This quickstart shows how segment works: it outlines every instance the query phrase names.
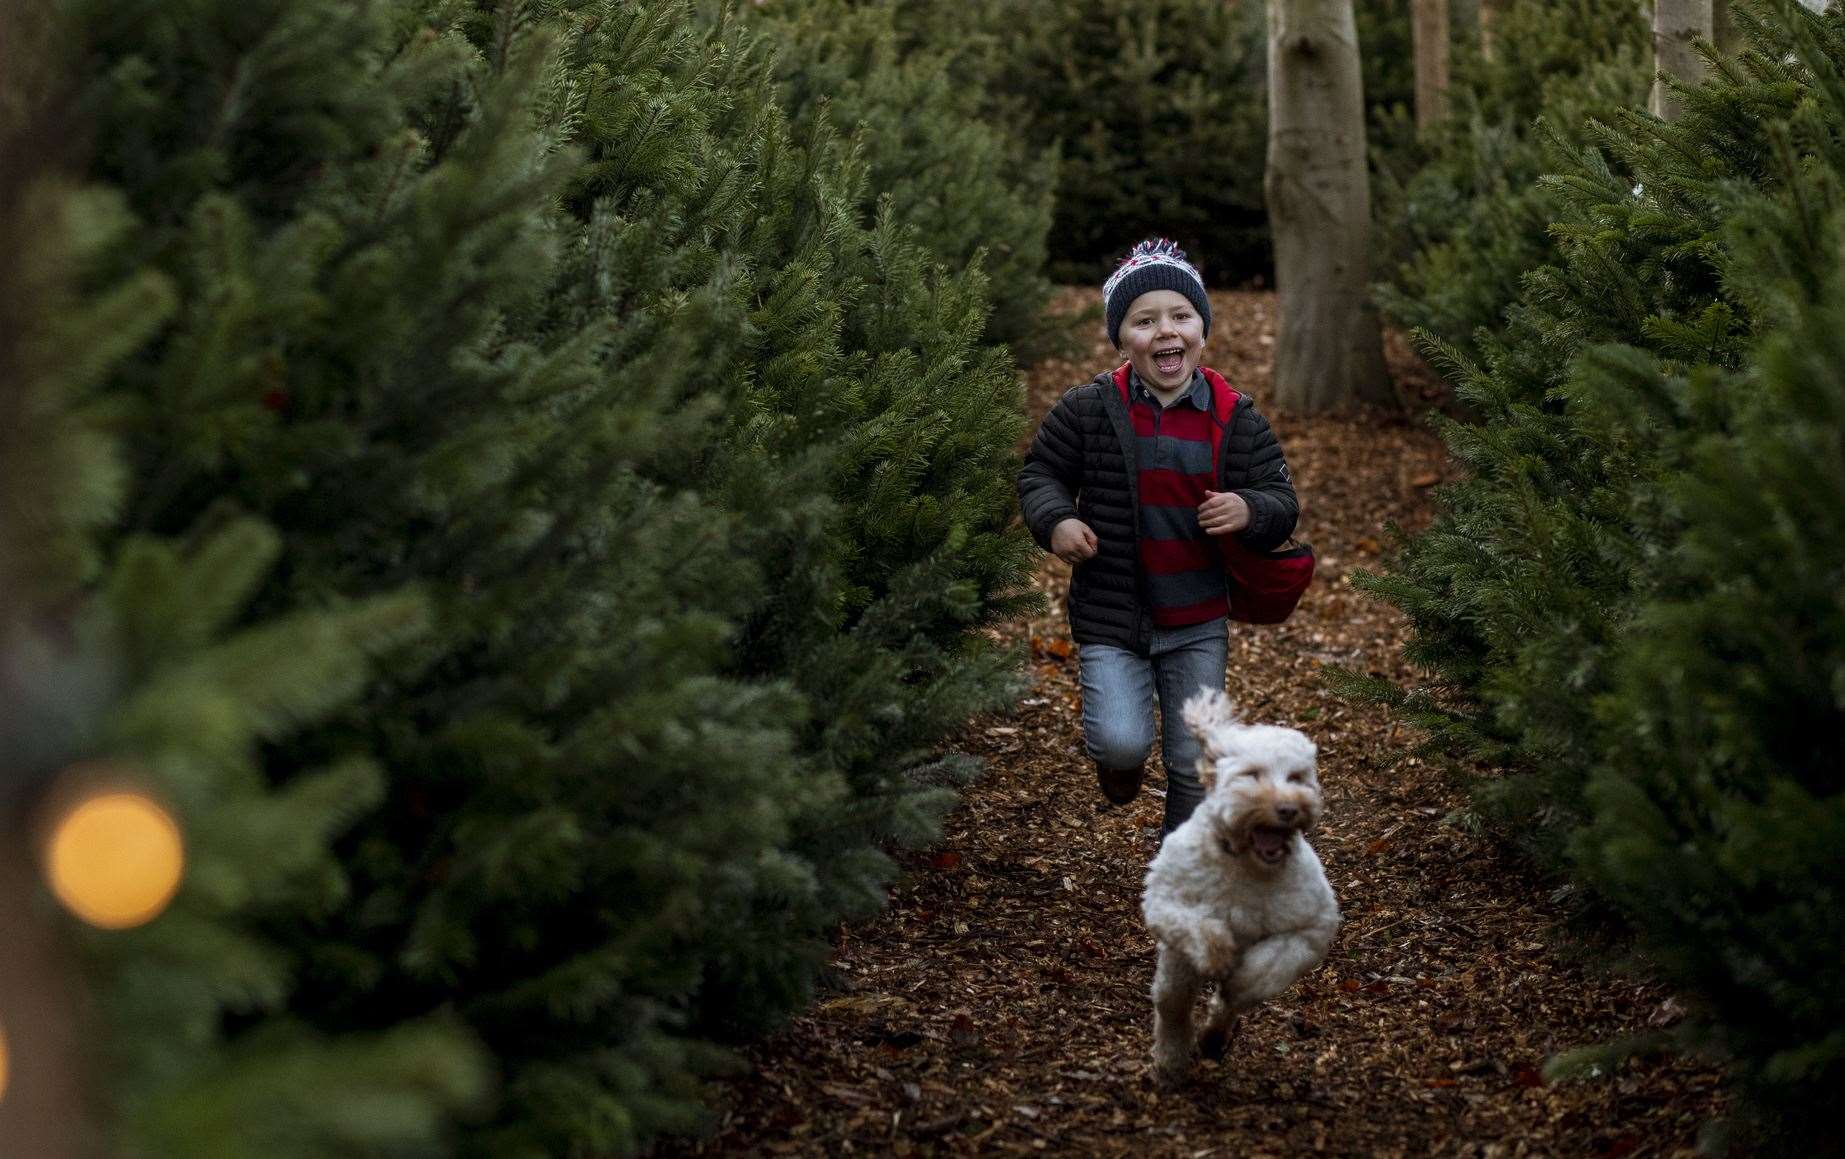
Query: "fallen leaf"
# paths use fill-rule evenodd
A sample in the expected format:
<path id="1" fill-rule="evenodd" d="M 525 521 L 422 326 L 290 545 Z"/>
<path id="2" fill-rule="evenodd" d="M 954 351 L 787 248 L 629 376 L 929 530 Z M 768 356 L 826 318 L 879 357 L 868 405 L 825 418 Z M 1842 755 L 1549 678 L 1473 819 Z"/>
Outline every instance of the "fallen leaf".
<path id="1" fill-rule="evenodd" d="M 1654 1027 L 1666 1027 L 1675 1024 L 1685 1016 L 1685 1008 L 1674 998 L 1668 998 L 1648 1017 L 1648 1024 Z"/>
<path id="2" fill-rule="evenodd" d="M 860 1089 L 835 1082 L 821 1082 L 820 1089 L 837 1100 L 853 1106 L 863 1106 L 872 1102 L 872 1096 Z"/>
<path id="3" fill-rule="evenodd" d="M 1046 637 L 1033 635 L 1031 643 L 1034 652 L 1061 660 L 1068 660 L 1073 655 L 1073 645 L 1069 639 L 1061 636 Z"/>
<path id="4" fill-rule="evenodd" d="M 964 1111 L 957 1110 L 941 1117 L 916 1124 L 911 1130 L 911 1134 L 923 1138 L 942 1134 L 962 1123 L 966 1116 Z"/>
<path id="5" fill-rule="evenodd" d="M 942 851 L 930 857 L 929 864 L 931 868 L 942 870 L 957 868 L 961 861 L 961 854 L 956 851 Z"/>
<path id="6" fill-rule="evenodd" d="M 970 1013 L 966 1011 L 958 1011 L 953 1015 L 949 1031 L 949 1042 L 958 1049 L 970 1049 L 978 1044 L 980 1036 Z"/>

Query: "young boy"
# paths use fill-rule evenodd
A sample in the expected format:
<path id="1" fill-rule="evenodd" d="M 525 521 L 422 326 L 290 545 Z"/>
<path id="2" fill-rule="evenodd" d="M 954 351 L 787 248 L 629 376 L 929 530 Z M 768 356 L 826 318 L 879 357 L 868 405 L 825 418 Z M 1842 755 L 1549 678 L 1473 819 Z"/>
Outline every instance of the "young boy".
<path id="1" fill-rule="evenodd" d="M 1281 449 L 1267 422 L 1241 393 L 1229 421 L 1220 428 L 1200 361 L 1212 314 L 1201 277 L 1172 242 L 1152 239 L 1136 246 L 1102 288 L 1108 338 L 1126 360 L 1125 375 L 1113 370 L 1068 391 L 1041 423 L 1017 480 L 1023 517 L 1036 542 L 1074 567 L 1067 611 L 1080 662 L 1085 744 L 1107 801 L 1124 805 L 1137 795 L 1154 736 L 1154 703 L 1159 705 L 1167 786 L 1163 831 L 1169 833 L 1188 817 L 1203 795 L 1196 773 L 1197 744 L 1179 720 L 1182 704 L 1199 689 L 1225 687 L 1228 600 L 1216 537 L 1235 536 L 1251 550 L 1269 551 L 1289 539 L 1299 507 Z M 1219 442 L 1219 468 L 1212 474 L 1212 440 Z"/>

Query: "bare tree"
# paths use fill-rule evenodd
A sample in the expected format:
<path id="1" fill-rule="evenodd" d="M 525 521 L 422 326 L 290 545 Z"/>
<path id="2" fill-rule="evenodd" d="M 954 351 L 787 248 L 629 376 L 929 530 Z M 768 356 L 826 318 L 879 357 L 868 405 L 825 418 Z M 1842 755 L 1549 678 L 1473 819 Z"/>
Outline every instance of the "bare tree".
<path id="1" fill-rule="evenodd" d="M 1352 0 L 1268 0 L 1269 129 L 1265 191 L 1274 248 L 1279 313 L 1273 389 L 1278 405 L 1297 412 L 1327 411 L 1354 403 L 1392 400 L 1382 355 L 1379 321 L 1369 296 L 1369 196 L 1361 69 Z"/>
<path id="2" fill-rule="evenodd" d="M 1482 58 L 1490 63 L 1496 59 L 1497 51 L 1497 21 L 1509 0 L 1479 0 L 1478 15 L 1479 45 Z"/>
<path id="3" fill-rule="evenodd" d="M 1733 19 L 1731 11 L 1731 0 L 1713 0 L 1713 26 L 1712 39 L 1717 49 L 1727 55 L 1732 55 L 1741 47 L 1739 31 Z"/>
<path id="4" fill-rule="evenodd" d="M 10 822 L 0 829 L 0 928 L 6 931 L 0 939 L 0 1136 L 6 1154 L 61 1159 L 93 1153 L 96 1140 L 86 1138 L 89 1128 L 83 1088 L 84 1045 L 79 1030 L 78 989 L 69 952 L 39 896 L 37 877 L 24 850 L 28 843 Z"/>
<path id="5" fill-rule="evenodd" d="M 1699 38 L 1710 40 L 1713 36 L 1713 0 L 1656 0 L 1654 7 L 1653 40 L 1655 55 L 1655 76 L 1649 106 L 1654 115 L 1668 121 L 1677 120 L 1681 112 L 1679 99 L 1662 78 L 1668 76 L 1682 83 L 1696 83 L 1706 75 L 1705 61 L 1694 52 L 1694 41 Z"/>
<path id="6" fill-rule="evenodd" d="M 43 351 L 47 330 L 41 316 L 50 277 L 46 255 L 64 251 L 28 243 L 54 229 L 63 191 L 55 179 L 73 135 L 67 122 L 68 93 L 78 88 L 49 6 L 0 3 L 0 178 L 0 250 L 9 256 L 0 273 L 0 594 L 0 817 L 0 1155 L 55 1159 L 102 1154 L 89 1114 L 82 980 L 57 914 L 49 909 L 33 860 L 31 827 L 24 813 L 38 786 L 22 721 L 31 719 L 17 672 L 28 682 L 41 678 L 43 646 L 20 625 L 44 614 L 42 572 L 31 557 L 60 549 L 47 547 L 45 531 L 69 514 L 46 517 L 64 497 L 20 493 L 51 473 L 36 444 L 46 428 L 41 360 L 63 363 L 63 356 Z"/>
<path id="7" fill-rule="evenodd" d="M 1425 132 L 1446 119 L 1450 68 L 1450 24 L 1448 0 L 1412 0 L 1412 31 L 1414 48 L 1415 112 L 1418 131 Z"/>

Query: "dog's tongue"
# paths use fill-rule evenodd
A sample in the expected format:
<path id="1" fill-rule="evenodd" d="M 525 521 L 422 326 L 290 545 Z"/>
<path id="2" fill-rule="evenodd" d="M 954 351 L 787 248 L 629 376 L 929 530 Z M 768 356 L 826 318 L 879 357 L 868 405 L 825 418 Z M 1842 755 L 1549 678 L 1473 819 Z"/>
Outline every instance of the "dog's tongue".
<path id="1" fill-rule="evenodd" d="M 1284 851 L 1291 834 L 1290 830 L 1265 826 L 1256 826 L 1251 833 L 1251 843 L 1256 852 L 1267 857 Z"/>

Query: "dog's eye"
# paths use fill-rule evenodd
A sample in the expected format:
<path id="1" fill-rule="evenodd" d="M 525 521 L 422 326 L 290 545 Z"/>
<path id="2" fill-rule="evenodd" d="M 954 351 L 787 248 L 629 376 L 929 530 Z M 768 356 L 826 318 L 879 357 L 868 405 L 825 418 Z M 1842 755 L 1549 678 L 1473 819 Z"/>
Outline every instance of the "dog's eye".
<path id="1" fill-rule="evenodd" d="M 1237 775 L 1243 777 L 1251 777 L 1249 778 L 1259 777 L 1260 773 L 1259 769 L 1255 767 L 1248 767 L 1238 771 Z"/>
<path id="2" fill-rule="evenodd" d="M 1293 772 L 1288 777 L 1288 782 L 1292 784 L 1300 784 L 1305 782 L 1305 774 L 1298 772 Z"/>

